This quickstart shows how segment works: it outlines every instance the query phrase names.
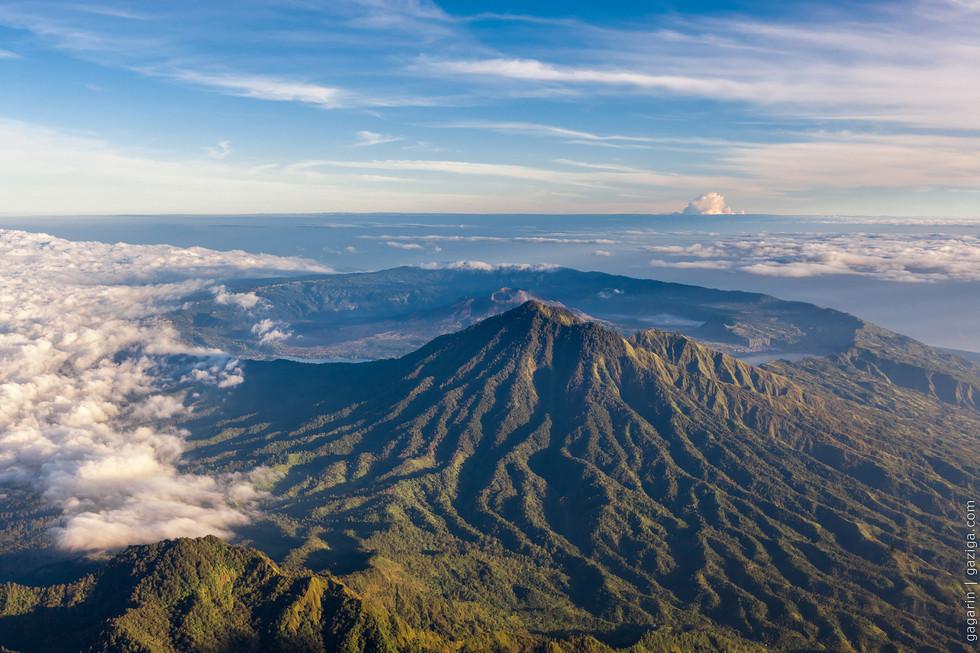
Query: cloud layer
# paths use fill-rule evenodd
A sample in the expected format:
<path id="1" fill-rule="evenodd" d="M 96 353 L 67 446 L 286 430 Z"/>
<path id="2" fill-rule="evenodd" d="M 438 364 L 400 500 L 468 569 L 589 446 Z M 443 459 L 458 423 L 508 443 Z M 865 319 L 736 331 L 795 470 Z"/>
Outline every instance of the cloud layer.
<path id="1" fill-rule="evenodd" d="M 181 379 L 227 387 L 243 380 L 236 364 L 219 352 L 196 349 L 181 342 L 173 328 L 160 317 L 192 293 L 209 291 L 245 309 L 256 306 L 249 294 L 232 295 L 206 277 L 324 269 L 310 262 L 242 252 L 220 252 L 199 248 L 70 242 L 41 234 L 0 230 L 0 393 L 0 482 L 32 489 L 63 515 L 53 532 L 54 544 L 67 550 L 90 551 L 181 536 L 226 535 L 248 521 L 259 495 L 250 476 L 232 475 L 212 477 L 180 472 L 178 464 L 183 448 L 183 433 L 171 424 L 189 410 L 178 387 Z M 196 363 L 175 367 L 173 354 L 191 355 Z"/>
<path id="2" fill-rule="evenodd" d="M 980 281 L 980 237 L 939 234 L 926 235 L 909 238 L 891 234 L 841 233 L 811 234 L 748 234 L 687 245 L 648 245 L 643 248 L 659 255 L 650 261 L 650 266 L 684 269 L 728 270 L 758 275 L 799 278 L 830 275 L 859 275 L 900 282 Z"/>

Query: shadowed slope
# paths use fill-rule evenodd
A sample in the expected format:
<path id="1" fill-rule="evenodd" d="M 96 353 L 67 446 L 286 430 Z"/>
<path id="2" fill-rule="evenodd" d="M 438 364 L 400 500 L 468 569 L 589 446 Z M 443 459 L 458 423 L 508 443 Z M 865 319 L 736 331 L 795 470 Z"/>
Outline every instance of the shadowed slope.
<path id="1" fill-rule="evenodd" d="M 151 652 L 236 653 L 244 651 L 295 653 L 439 653 L 460 648 L 435 634 L 411 630 L 395 615 L 375 616 L 365 610 L 359 597 L 336 580 L 322 575 L 283 572 L 261 553 L 208 538 L 183 539 L 129 548 L 104 564 L 100 570 L 75 583 L 48 587 L 29 587 L 13 584 L 0 585 L 0 651 L 43 652 Z M 765 649 L 743 640 L 729 632 L 703 629 L 683 631 L 664 629 L 643 636 L 627 653 L 765 653 Z M 588 635 L 551 641 L 517 633 L 471 640 L 465 650 L 523 653 L 618 653 Z"/>
<path id="2" fill-rule="evenodd" d="M 371 601 L 412 622 L 458 639 L 496 632 L 597 633 L 612 641 L 627 641 L 655 624 L 709 622 L 788 648 L 820 644 L 839 650 L 887 650 L 894 644 L 918 650 L 960 650 L 956 630 L 958 510 L 977 480 L 977 467 L 967 464 L 970 439 L 941 421 L 902 419 L 835 397 L 821 388 L 745 364 L 680 336 L 650 330 L 628 338 L 553 306 L 533 302 L 435 341 L 402 359 L 357 365 L 250 364 L 243 383 L 219 412 L 223 421 L 201 432 L 193 455 L 200 467 L 241 470 L 268 463 L 282 471 L 270 509 L 295 536 L 285 553 L 287 563 L 332 569 Z M 959 418 L 976 426 L 972 411 Z"/>
<path id="3" fill-rule="evenodd" d="M 20 651 L 199 651 L 203 652 L 284 651 L 381 653 L 394 650 L 389 637 L 382 632 L 377 621 L 363 610 L 360 599 L 336 580 L 323 576 L 285 574 L 265 556 L 253 550 L 228 545 L 212 537 L 195 540 L 182 539 L 126 549 L 96 573 L 72 584 L 38 588 L 9 584 L 0 587 L 0 643 Z"/>

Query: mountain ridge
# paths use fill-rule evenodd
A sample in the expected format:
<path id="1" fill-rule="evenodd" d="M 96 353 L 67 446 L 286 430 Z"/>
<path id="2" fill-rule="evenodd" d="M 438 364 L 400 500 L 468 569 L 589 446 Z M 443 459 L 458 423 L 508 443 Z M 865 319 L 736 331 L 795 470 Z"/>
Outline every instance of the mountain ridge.
<path id="1" fill-rule="evenodd" d="M 754 367 L 675 334 L 647 331 L 629 338 L 554 306 L 532 302 L 434 341 L 403 358 L 359 364 L 248 363 L 245 384 L 234 390 L 189 455 L 201 469 L 243 469 L 267 463 L 282 472 L 269 511 L 295 534 L 283 553 L 287 563 L 333 569 L 369 601 L 453 638 L 503 631 L 603 633 L 622 625 L 683 624 L 699 618 L 785 649 L 825 642 L 841 650 L 888 650 L 888 633 L 918 650 L 955 650 L 952 620 L 955 504 L 976 481 L 978 470 L 964 461 L 967 442 L 944 422 L 912 423 L 845 400 L 809 380 Z M 853 614 L 856 603 L 875 607 L 866 614 Z M 940 462 L 959 472 L 939 474 Z M 969 412 L 957 416 L 975 426 Z"/>
<path id="2" fill-rule="evenodd" d="M 17 650 L 115 652 L 134 651 L 335 651 L 339 653 L 382 653 L 395 651 L 391 636 L 374 616 L 365 612 L 359 599 L 339 581 L 323 576 L 285 574 L 262 553 L 228 545 L 211 536 L 195 540 L 170 540 L 151 545 L 130 547 L 115 556 L 96 572 L 70 584 L 36 588 L 8 583 L 0 586 L 0 642 Z"/>
<path id="3" fill-rule="evenodd" d="M 721 290 L 690 285 L 563 268 L 543 270 L 516 267 L 491 270 L 453 269 L 426 269 L 403 267 L 375 272 L 312 276 L 299 279 L 256 280 L 228 282 L 230 291 L 256 294 L 261 315 L 290 325 L 296 336 L 273 347 L 262 345 L 251 331 L 250 314 L 205 294 L 170 316 L 182 333 L 192 341 L 255 358 L 267 358 L 282 355 L 307 358 L 361 360 L 403 355 L 428 342 L 435 334 L 456 332 L 472 323 L 514 307 L 523 297 L 557 301 L 630 331 L 654 326 L 679 331 L 729 351 L 828 353 L 845 349 L 861 321 L 847 314 L 801 302 L 786 301 L 758 293 Z"/>
<path id="4" fill-rule="evenodd" d="M 593 317 L 626 334 L 653 327 L 693 337 L 715 349 L 758 362 L 785 358 L 841 368 L 835 380 L 847 386 L 848 377 L 860 377 L 865 385 L 889 384 L 930 393 L 944 402 L 979 409 L 980 367 L 976 361 L 925 345 L 842 312 L 756 293 L 723 290 L 563 268 L 544 270 L 515 267 L 490 270 L 399 268 L 374 272 L 229 282 L 229 290 L 253 294 L 259 303 L 249 311 L 205 294 L 169 317 L 189 340 L 251 358 L 267 359 L 278 357 L 323 360 L 366 360 L 402 356 L 426 344 L 435 335 L 455 332 L 473 323 L 512 308 L 525 299 L 554 301 Z M 288 337 L 264 344 L 252 329 L 258 316 L 275 321 Z M 833 374 L 829 367 L 821 374 Z"/>
<path id="5" fill-rule="evenodd" d="M 104 562 L 98 570 L 73 583 L 44 587 L 0 583 L 0 651 L 7 653 L 61 652 L 114 653 L 169 653 L 179 651 L 198 653 L 236 653 L 240 651 L 330 653 L 442 653 L 449 650 L 527 653 L 763 653 L 765 649 L 722 630 L 686 630 L 661 629 L 644 634 L 625 650 L 582 635 L 552 640 L 514 635 L 472 640 L 462 643 L 448 641 L 437 634 L 408 628 L 397 615 L 379 613 L 366 609 L 361 598 L 334 578 L 320 574 L 284 571 L 259 551 L 227 544 L 210 535 L 204 538 L 167 540 L 154 544 L 129 547 Z"/>

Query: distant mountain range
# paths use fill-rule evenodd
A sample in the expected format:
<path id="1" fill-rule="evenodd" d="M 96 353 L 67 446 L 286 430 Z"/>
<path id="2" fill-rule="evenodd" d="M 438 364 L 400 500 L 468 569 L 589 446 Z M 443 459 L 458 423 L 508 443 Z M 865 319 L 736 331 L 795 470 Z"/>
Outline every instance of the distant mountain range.
<path id="1" fill-rule="evenodd" d="M 240 281 L 229 284 L 229 292 L 254 294 L 257 304 L 249 310 L 206 293 L 169 316 L 189 340 L 250 358 L 262 359 L 291 358 L 322 361 L 360 361 L 406 355 L 438 335 L 454 332 L 530 300 L 558 303 L 571 311 L 627 335 L 651 328 L 682 334 L 755 365 L 776 360 L 799 361 L 828 370 L 846 368 L 848 378 L 864 386 L 878 382 L 922 391 L 947 403 L 980 407 L 980 354 L 930 347 L 842 312 L 756 293 L 722 290 L 579 270 L 506 267 L 487 269 L 427 269 L 404 267 L 384 271 L 274 280 Z M 267 319 L 281 326 L 291 337 L 264 344 L 254 328 L 256 321 Z M 873 392 L 848 391 L 846 378 L 828 379 L 828 391 L 873 402 Z"/>
<path id="2" fill-rule="evenodd" d="M 200 388 L 184 464 L 198 472 L 249 471 L 262 464 L 277 472 L 261 519 L 240 531 L 243 548 L 209 538 L 131 547 L 73 584 L 49 584 L 60 566 L 20 573 L 21 584 L 0 585 L 0 644 L 16 651 L 229 651 L 233 650 L 655 652 L 720 651 L 968 651 L 961 634 L 962 509 L 980 481 L 980 366 L 839 312 L 769 297 L 572 271 L 399 269 L 381 273 L 228 285 L 229 293 L 254 293 L 253 310 L 208 294 L 171 317 L 189 338 L 251 356 L 297 355 L 381 360 L 316 364 L 282 360 L 243 360 L 245 382 L 228 390 Z M 13 555 L 52 518 L 33 503 L 4 518 L 0 571 L 11 578 L 26 559 Z M 295 337 L 274 348 L 259 342 L 249 327 L 259 318 L 287 322 Z M 729 354 L 767 359 L 804 352 L 758 366 Z"/>
<path id="3" fill-rule="evenodd" d="M 627 333 L 652 327 L 683 333 L 727 352 L 763 361 L 777 356 L 819 355 L 847 350 L 863 323 L 853 316 L 801 302 L 791 302 L 756 293 L 717 290 L 695 286 L 577 270 L 504 267 L 489 269 L 427 269 L 404 267 L 379 272 L 329 275 L 273 280 L 237 281 L 226 284 L 231 293 L 252 293 L 257 304 L 247 310 L 224 295 L 204 294 L 170 317 L 190 340 L 249 357 L 270 358 L 288 356 L 312 359 L 365 360 L 404 355 L 441 334 L 453 332 L 532 299 L 558 302 Z M 258 317 L 287 325 L 292 337 L 267 343 L 252 329 Z"/>

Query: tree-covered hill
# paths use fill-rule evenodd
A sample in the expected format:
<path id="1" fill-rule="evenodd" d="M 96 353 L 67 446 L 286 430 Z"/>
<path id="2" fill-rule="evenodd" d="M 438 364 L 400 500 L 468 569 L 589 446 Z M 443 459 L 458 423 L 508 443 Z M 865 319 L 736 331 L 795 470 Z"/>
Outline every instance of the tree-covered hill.
<path id="1" fill-rule="evenodd" d="M 381 653 L 394 650 L 391 638 L 365 610 L 359 598 L 336 579 L 320 575 L 283 573 L 272 561 L 257 551 L 227 545 L 213 536 L 196 540 L 184 539 L 130 548 L 114 557 L 98 571 L 74 583 L 41 588 L 7 584 L 0 587 L 0 643 L 16 651 L 108 652 L 227 651 L 336 651 L 340 653 Z"/>
<path id="2" fill-rule="evenodd" d="M 332 577 L 319 574 L 284 572 L 263 554 L 251 549 L 226 544 L 213 537 L 198 539 L 183 539 L 127 548 L 94 573 L 74 583 L 43 588 L 11 584 L 0 585 L 0 652 L 128 653 L 275 653 L 437 653 L 460 649 L 460 645 L 408 627 L 396 615 L 372 614 L 356 594 Z M 664 629 L 647 634 L 623 653 L 765 653 L 763 649 L 726 632 L 705 630 L 679 631 Z M 614 649 L 584 635 L 561 640 L 517 636 L 474 641 L 463 650 L 519 651 L 549 653 L 615 653 Z"/>

